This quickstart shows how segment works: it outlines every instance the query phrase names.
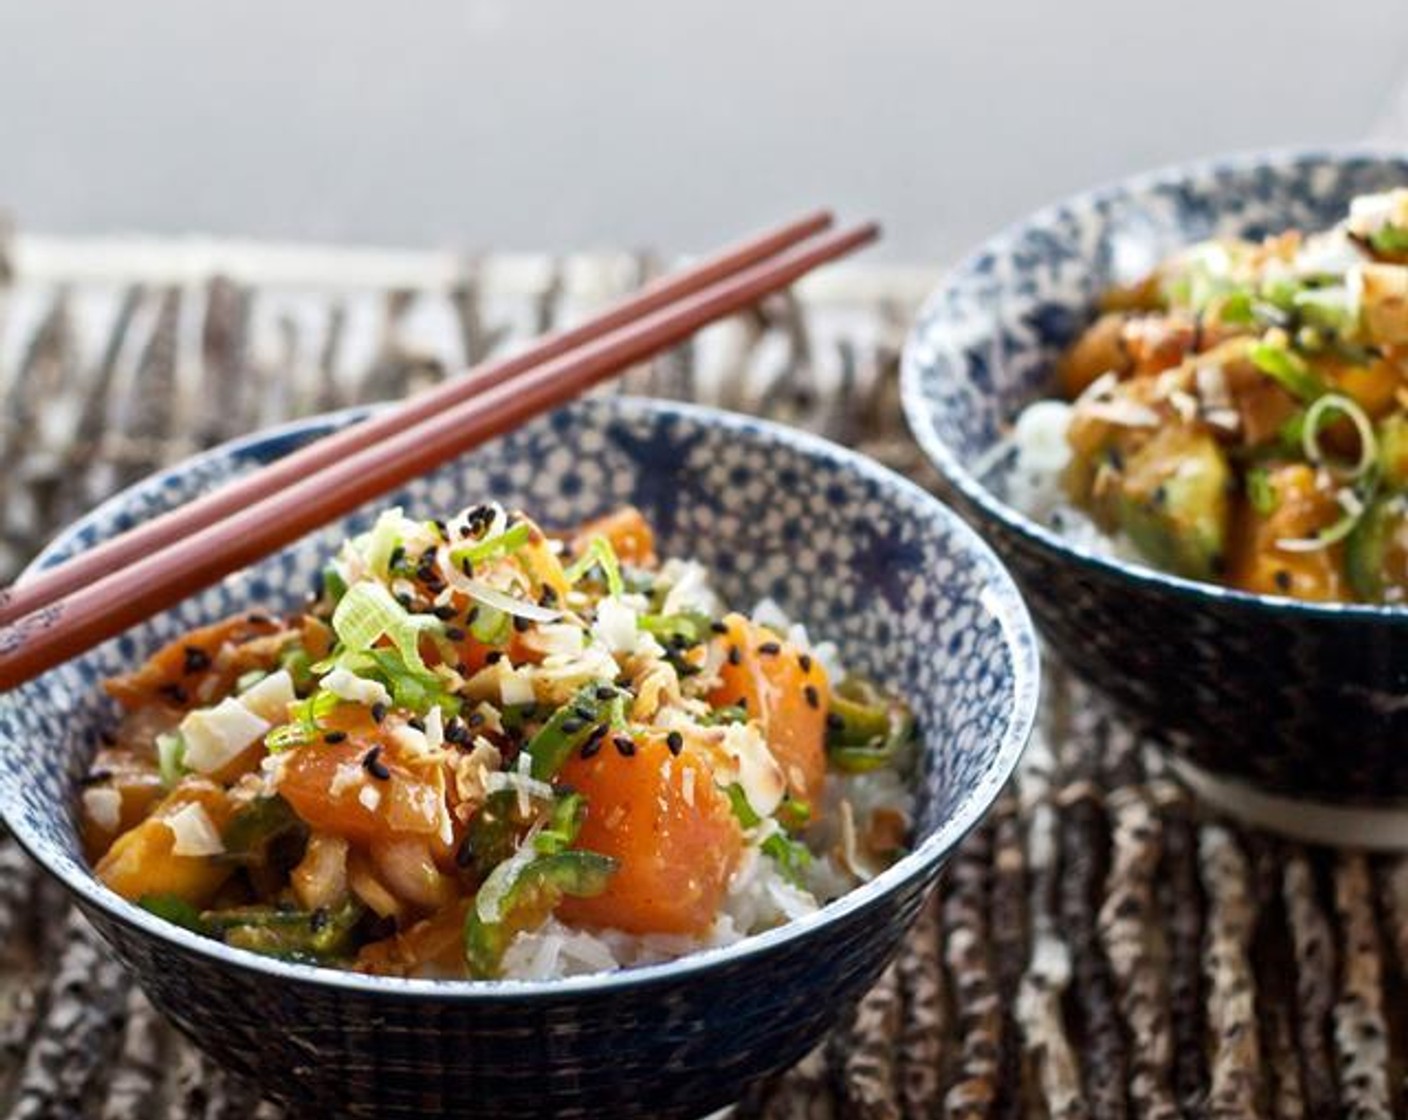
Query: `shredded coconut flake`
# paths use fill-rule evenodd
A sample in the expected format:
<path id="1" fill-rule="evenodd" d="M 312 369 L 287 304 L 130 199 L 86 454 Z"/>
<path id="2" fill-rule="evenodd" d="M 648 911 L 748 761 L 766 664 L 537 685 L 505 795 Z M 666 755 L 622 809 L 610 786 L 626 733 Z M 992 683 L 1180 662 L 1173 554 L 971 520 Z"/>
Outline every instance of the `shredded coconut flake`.
<path id="1" fill-rule="evenodd" d="M 205 857 L 223 853 L 225 849 L 218 832 L 204 807 L 199 802 L 189 802 L 163 821 L 175 836 L 171 854 L 178 856 Z"/>

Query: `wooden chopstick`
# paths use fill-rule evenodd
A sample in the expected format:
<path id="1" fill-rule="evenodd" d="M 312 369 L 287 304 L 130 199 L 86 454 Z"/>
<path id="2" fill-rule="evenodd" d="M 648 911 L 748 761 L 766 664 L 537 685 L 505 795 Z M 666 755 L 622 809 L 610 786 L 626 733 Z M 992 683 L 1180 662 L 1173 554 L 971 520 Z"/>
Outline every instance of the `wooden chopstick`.
<path id="1" fill-rule="evenodd" d="M 679 341 L 710 322 L 722 318 L 791 283 L 819 265 L 868 244 L 878 236 L 878 226 L 867 223 L 795 246 L 777 258 L 756 263 L 502 383 L 439 411 L 422 422 L 391 433 L 376 444 L 363 446 L 325 468 L 83 588 L 0 630 L 0 689 L 12 688 L 411 479 L 577 395 L 621 370 Z"/>
<path id="2" fill-rule="evenodd" d="M 738 243 L 662 279 L 575 328 L 546 336 L 519 354 L 490 361 L 417 396 L 398 407 L 318 441 L 262 469 L 139 526 L 53 568 L 45 570 L 0 593 L 0 625 L 10 623 L 226 517 L 342 459 L 350 453 L 426 419 L 457 403 L 650 313 L 742 269 L 771 257 L 832 225 L 831 213 L 822 209 Z"/>

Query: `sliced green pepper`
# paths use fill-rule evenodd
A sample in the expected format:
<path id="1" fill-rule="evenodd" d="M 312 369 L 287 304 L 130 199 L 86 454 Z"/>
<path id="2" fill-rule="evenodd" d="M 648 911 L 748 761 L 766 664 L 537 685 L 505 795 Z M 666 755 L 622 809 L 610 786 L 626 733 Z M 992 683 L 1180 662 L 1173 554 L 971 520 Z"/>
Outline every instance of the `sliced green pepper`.
<path id="1" fill-rule="evenodd" d="M 914 735 L 914 721 L 909 709 L 901 702 L 885 695 L 870 682 L 850 676 L 837 685 L 830 699 L 827 739 L 828 758 L 841 771 L 853 773 L 868 772 L 893 763 Z"/>
<path id="2" fill-rule="evenodd" d="M 537 816 L 537 807 L 531 807 L 527 816 L 520 812 L 520 799 L 515 790 L 503 789 L 489 794 L 470 822 L 464 851 L 467 857 L 465 867 L 481 879 L 487 876 L 492 869 L 511 857 L 525 834 Z"/>
<path id="3" fill-rule="evenodd" d="M 587 803 L 584 796 L 574 791 L 560 796 L 554 804 L 545 827 L 534 836 L 534 846 L 536 851 L 543 855 L 553 855 L 567 850 L 579 834 L 587 813 Z"/>
<path id="4" fill-rule="evenodd" d="M 531 777 L 545 782 L 554 777 L 574 751 L 583 745 L 597 726 L 605 722 L 617 727 L 624 722 L 624 708 L 622 694 L 607 682 L 595 681 L 582 687 L 568 703 L 557 709 L 524 748 L 532 759 Z"/>
<path id="5" fill-rule="evenodd" d="M 257 880 L 256 885 L 276 890 L 284 874 L 298 863 L 305 852 L 309 828 L 280 795 L 258 798 L 231 818 L 222 835 L 225 850 L 217 859 L 243 867 Z"/>
<path id="6" fill-rule="evenodd" d="M 347 955 L 350 951 L 353 931 L 366 911 L 358 902 L 350 901 L 335 910 L 314 910 L 288 909 L 272 906 L 251 906 L 204 912 L 200 918 L 205 931 L 235 947 L 279 958 L 317 962 Z"/>
<path id="7" fill-rule="evenodd" d="M 540 925 L 564 897 L 592 897 L 604 891 L 617 867 L 617 860 L 592 852 L 571 850 L 537 857 L 517 870 L 512 882 L 505 886 L 494 919 L 486 920 L 481 914 L 478 902 L 469 908 L 464 933 L 466 958 L 471 974 L 477 978 L 493 978 L 499 974 L 504 953 L 517 934 Z"/>

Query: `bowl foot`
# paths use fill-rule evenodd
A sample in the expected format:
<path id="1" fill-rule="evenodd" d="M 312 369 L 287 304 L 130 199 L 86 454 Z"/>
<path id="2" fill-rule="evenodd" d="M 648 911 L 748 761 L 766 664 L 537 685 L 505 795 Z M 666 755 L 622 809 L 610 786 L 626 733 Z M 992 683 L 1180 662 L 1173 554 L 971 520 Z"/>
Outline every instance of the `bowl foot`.
<path id="1" fill-rule="evenodd" d="M 1178 757 L 1168 757 L 1172 769 L 1206 806 L 1248 825 L 1307 843 L 1392 852 L 1408 852 L 1408 802 L 1390 807 L 1351 807 L 1266 793 L 1242 781 L 1219 776 Z"/>

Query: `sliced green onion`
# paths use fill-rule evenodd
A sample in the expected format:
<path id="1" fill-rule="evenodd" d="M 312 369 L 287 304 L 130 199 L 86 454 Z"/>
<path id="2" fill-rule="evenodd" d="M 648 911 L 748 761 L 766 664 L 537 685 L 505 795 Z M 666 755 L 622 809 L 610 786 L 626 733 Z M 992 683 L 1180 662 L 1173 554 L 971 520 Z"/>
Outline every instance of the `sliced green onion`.
<path id="1" fill-rule="evenodd" d="M 408 667 L 417 672 L 426 672 L 427 668 L 419 651 L 419 639 L 422 633 L 437 633 L 443 630 L 443 624 L 431 615 L 411 614 L 395 599 L 384 585 L 364 580 L 352 586 L 342 598 L 333 614 L 332 626 L 346 650 L 354 653 L 370 650 L 384 637 L 389 638 L 401 654 Z"/>
<path id="2" fill-rule="evenodd" d="M 399 506 L 382 512 L 364 539 L 362 550 L 363 563 L 377 577 L 384 579 L 389 577 L 390 559 L 401 540 L 401 533 L 405 520 L 403 513 Z"/>
<path id="3" fill-rule="evenodd" d="M 643 614 L 638 617 L 638 628 L 668 642 L 678 636 L 691 645 L 696 645 L 705 640 L 709 633 L 710 620 L 707 616 L 696 612 L 682 612 L 673 615 Z"/>
<path id="4" fill-rule="evenodd" d="M 472 566 L 494 557 L 512 553 L 529 543 L 532 535 L 532 526 L 527 522 L 518 522 L 496 536 L 474 543 L 458 546 L 451 550 L 450 557 L 455 566 L 461 568 L 466 561 Z"/>
<path id="5" fill-rule="evenodd" d="M 574 584 L 584 577 L 593 567 L 600 567 L 607 584 L 609 594 L 615 598 L 623 594 L 624 588 L 619 562 L 614 550 L 609 541 L 604 536 L 595 536 L 590 541 L 584 553 L 565 570 L 565 577 L 570 584 Z"/>
<path id="6" fill-rule="evenodd" d="M 1358 303 L 1348 288 L 1341 286 L 1301 290 L 1295 297 L 1295 307 L 1308 322 L 1339 334 L 1349 333 L 1356 327 L 1358 320 Z"/>
<path id="7" fill-rule="evenodd" d="M 508 639 L 511 627 L 511 617 L 505 612 L 491 607 L 480 605 L 469 628 L 472 635 L 477 641 L 489 645 L 499 645 Z"/>
<path id="8" fill-rule="evenodd" d="M 811 823 L 813 815 L 812 807 L 808 801 L 787 795 L 774 814 L 776 819 L 786 828 L 790 831 L 799 831 Z"/>
<path id="9" fill-rule="evenodd" d="M 296 692 L 303 692 L 312 687 L 314 680 L 314 669 L 310 655 L 302 646 L 294 646 L 285 650 L 280 656 L 280 667 L 288 672 L 293 683 Z"/>
<path id="10" fill-rule="evenodd" d="M 336 604 L 346 592 L 348 585 L 340 569 L 336 563 L 330 563 L 322 570 L 322 584 L 323 594 Z"/>
<path id="11" fill-rule="evenodd" d="M 743 828 L 753 828 L 760 824 L 762 819 L 752 807 L 741 785 L 735 782 L 729 785 L 726 790 L 733 813 Z"/>
<path id="12" fill-rule="evenodd" d="M 1295 397 L 1307 403 L 1312 402 L 1325 394 L 1328 390 L 1323 381 L 1296 355 L 1284 347 L 1262 341 L 1254 344 L 1248 349 L 1248 356 L 1256 367 L 1277 382 Z"/>
<path id="13" fill-rule="evenodd" d="M 311 742 L 315 733 L 296 723 L 292 723 L 279 726 L 270 731 L 265 739 L 266 749 L 271 753 L 278 753 Z"/>
<path id="14" fill-rule="evenodd" d="M 1381 228 L 1370 234 L 1368 239 L 1371 246 L 1376 252 L 1387 254 L 1408 253 L 1408 227 L 1401 227 L 1389 225 Z"/>
<path id="15" fill-rule="evenodd" d="M 783 877 L 795 886 L 800 888 L 804 886 L 803 873 L 812 861 L 812 854 L 804 844 L 788 836 L 783 832 L 775 832 L 761 843 L 760 850 L 774 861 Z"/>
<path id="16" fill-rule="evenodd" d="M 155 741 L 158 757 L 158 766 L 163 786 L 168 789 L 174 787 L 186 772 L 184 761 L 186 746 L 184 739 L 179 731 L 158 734 Z"/>
<path id="17" fill-rule="evenodd" d="M 1372 423 L 1359 405 L 1342 394 L 1326 394 L 1313 402 L 1307 411 L 1302 432 L 1302 445 L 1306 459 L 1316 466 L 1323 466 L 1338 478 L 1349 480 L 1358 479 L 1373 467 L 1378 458 L 1378 446 Z M 1348 470 L 1331 459 L 1319 443 L 1320 431 L 1336 415 L 1344 416 L 1354 424 L 1360 440 L 1360 452 L 1358 460 Z"/>
<path id="18" fill-rule="evenodd" d="M 320 690 L 311 696 L 290 706 L 291 722 L 272 729 L 265 737 L 265 746 L 272 754 L 311 742 L 317 737 L 322 720 L 334 710 L 342 701 L 336 694 L 326 690 Z"/>
<path id="19" fill-rule="evenodd" d="M 715 726 L 731 724 L 743 724 L 748 722 L 749 717 L 746 709 L 738 705 L 729 705 L 713 709 L 699 721 L 706 726 Z"/>
<path id="20" fill-rule="evenodd" d="M 1270 472 L 1264 466 L 1254 466 L 1248 472 L 1246 478 L 1246 487 L 1248 499 L 1254 511 L 1259 515 L 1265 517 L 1273 513 L 1279 504 L 1278 496 L 1270 481 Z"/>
<path id="21" fill-rule="evenodd" d="M 236 681 L 235 690 L 237 694 L 242 694 L 268 676 L 267 671 L 260 669 L 252 669 L 239 676 Z"/>

